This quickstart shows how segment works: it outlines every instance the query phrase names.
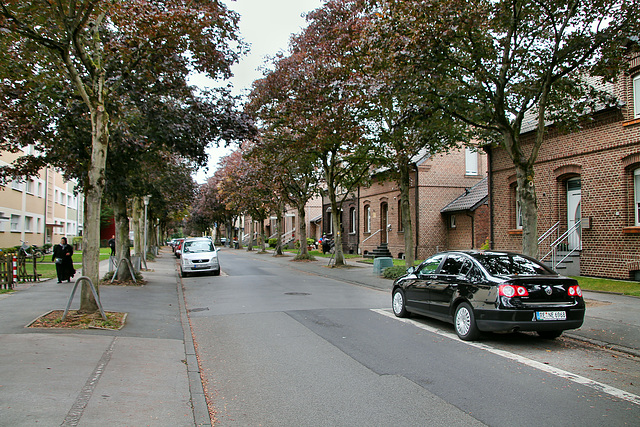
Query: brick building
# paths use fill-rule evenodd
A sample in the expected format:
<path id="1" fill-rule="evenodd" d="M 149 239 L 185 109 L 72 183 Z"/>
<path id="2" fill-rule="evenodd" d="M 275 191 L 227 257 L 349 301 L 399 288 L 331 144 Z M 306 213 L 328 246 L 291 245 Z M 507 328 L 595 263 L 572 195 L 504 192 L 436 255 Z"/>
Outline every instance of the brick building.
<path id="1" fill-rule="evenodd" d="M 484 190 L 484 199 L 444 212 L 440 212 L 455 200 L 466 195 L 472 188 L 486 177 L 486 154 L 470 149 L 461 149 L 446 154 L 430 155 L 424 152 L 414 158 L 410 192 L 411 215 L 415 242 L 414 252 L 417 259 L 423 259 L 436 252 L 448 249 L 467 249 L 481 247 L 488 235 L 488 219 L 486 199 L 486 186 Z M 371 254 L 377 247 L 386 247 L 393 258 L 403 258 L 405 250 L 400 210 L 400 191 L 396 182 L 388 179 L 387 174 L 383 171 L 376 174 L 371 185 L 357 189 L 344 203 L 341 214 L 343 250 L 347 253 Z M 332 213 L 326 196 L 323 201 L 323 233 L 332 238 L 331 217 Z M 477 212 L 484 212 L 484 220 L 471 220 L 476 216 L 483 216 Z M 473 195 L 483 191 L 481 186 Z M 457 221 L 452 228 L 452 221 Z"/>
<path id="2" fill-rule="evenodd" d="M 615 85 L 607 85 L 605 89 L 618 98 L 618 106 L 601 109 L 595 112 L 579 131 L 569 134 L 560 134 L 550 125 L 534 167 L 536 188 L 538 199 L 538 230 L 540 236 L 558 224 L 559 233 L 575 228 L 576 232 L 562 241 L 560 249 L 577 254 L 578 273 L 582 275 L 640 280 L 640 58 L 632 61 L 630 73 L 621 77 Z M 498 249 L 521 250 L 521 227 L 515 196 L 515 170 L 507 154 L 501 149 L 489 149 L 489 183 L 492 247 Z M 535 127 L 531 126 L 523 130 L 523 141 L 534 141 Z M 539 257 L 543 257 L 546 243 L 542 243 Z"/>

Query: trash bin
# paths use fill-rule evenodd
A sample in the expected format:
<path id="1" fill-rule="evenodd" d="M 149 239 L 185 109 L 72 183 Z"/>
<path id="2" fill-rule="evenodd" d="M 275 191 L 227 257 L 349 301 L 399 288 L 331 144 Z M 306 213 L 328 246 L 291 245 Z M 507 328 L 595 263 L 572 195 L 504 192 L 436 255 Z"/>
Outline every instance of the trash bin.
<path id="1" fill-rule="evenodd" d="M 379 257 L 374 259 L 373 270 L 374 274 L 379 275 L 381 275 L 384 270 L 385 269 L 393 266 L 393 259 L 390 257 Z"/>

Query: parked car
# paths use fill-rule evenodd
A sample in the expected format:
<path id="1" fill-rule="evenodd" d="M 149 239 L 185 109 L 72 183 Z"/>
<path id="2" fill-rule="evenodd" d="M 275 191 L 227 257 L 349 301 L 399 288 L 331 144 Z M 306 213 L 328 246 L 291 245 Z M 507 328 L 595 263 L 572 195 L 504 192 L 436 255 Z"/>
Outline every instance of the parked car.
<path id="1" fill-rule="evenodd" d="M 176 257 L 176 258 L 180 258 L 181 253 L 182 249 L 182 244 L 185 240 L 184 238 L 180 238 L 174 243 L 173 250 Z"/>
<path id="2" fill-rule="evenodd" d="M 489 332 L 535 331 L 542 337 L 552 339 L 561 335 L 564 330 L 579 328 L 583 323 L 585 312 L 585 304 L 577 281 L 560 275 L 536 260 L 521 254 L 505 252 L 463 251 L 449 251 L 437 254 L 429 258 L 416 267 L 409 268 L 406 274 L 394 282 L 392 290 L 392 307 L 395 315 L 401 318 L 413 313 L 437 318 L 454 324 L 455 331 L 462 340 L 476 340 L 482 331 Z"/>
<path id="3" fill-rule="evenodd" d="M 180 263 L 180 272 L 182 277 L 186 277 L 189 273 L 209 273 L 216 275 L 220 275 L 220 265 L 216 248 L 211 239 L 204 237 L 202 238 L 188 238 L 182 244 L 182 253 Z"/>

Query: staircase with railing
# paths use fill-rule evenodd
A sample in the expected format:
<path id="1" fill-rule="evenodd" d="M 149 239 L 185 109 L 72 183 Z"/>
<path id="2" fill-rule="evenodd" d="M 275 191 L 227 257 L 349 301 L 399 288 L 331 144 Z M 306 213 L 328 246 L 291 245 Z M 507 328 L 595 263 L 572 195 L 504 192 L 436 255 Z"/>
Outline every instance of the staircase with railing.
<path id="1" fill-rule="evenodd" d="M 580 274 L 580 254 L 582 249 L 581 236 L 581 220 L 577 220 L 575 224 L 563 233 L 560 233 L 560 221 L 557 222 L 538 238 L 538 259 L 553 269 L 564 275 L 572 276 L 576 276 Z"/>

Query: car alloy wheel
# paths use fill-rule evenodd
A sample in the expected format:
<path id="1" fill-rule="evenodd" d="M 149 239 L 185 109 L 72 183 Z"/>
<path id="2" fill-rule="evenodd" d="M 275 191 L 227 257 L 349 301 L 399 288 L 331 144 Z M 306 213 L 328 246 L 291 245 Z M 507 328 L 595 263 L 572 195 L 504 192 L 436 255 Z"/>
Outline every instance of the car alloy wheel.
<path id="1" fill-rule="evenodd" d="M 467 341 L 474 340 L 479 336 L 479 331 L 476 324 L 472 308 L 468 303 L 464 302 L 457 307 L 454 318 L 454 324 L 456 332 L 460 339 Z"/>
<path id="2" fill-rule="evenodd" d="M 407 317 L 408 313 L 406 309 L 405 302 L 404 294 L 401 289 L 397 289 L 393 295 L 392 302 L 392 306 L 394 314 L 398 317 Z"/>

